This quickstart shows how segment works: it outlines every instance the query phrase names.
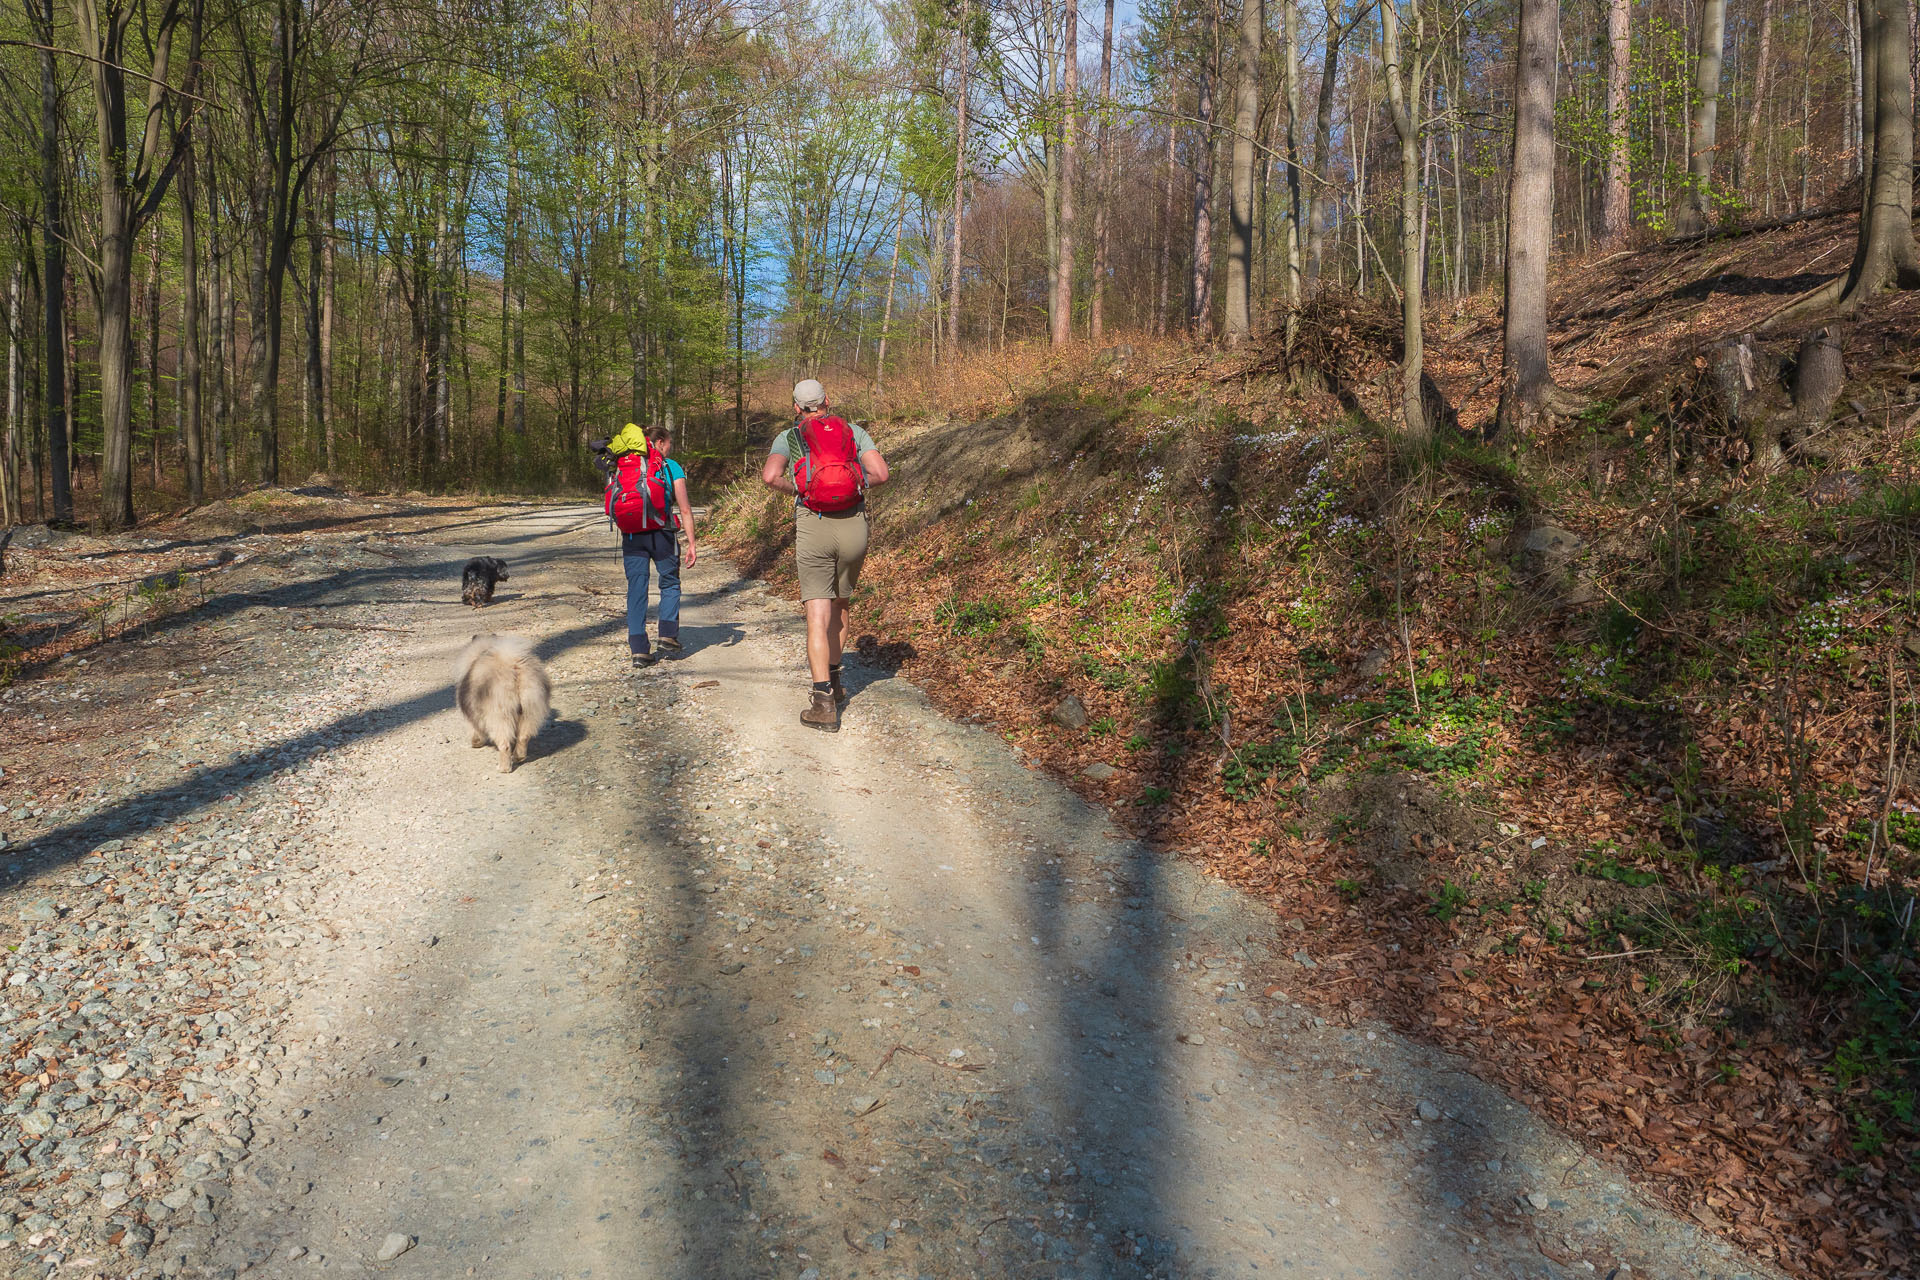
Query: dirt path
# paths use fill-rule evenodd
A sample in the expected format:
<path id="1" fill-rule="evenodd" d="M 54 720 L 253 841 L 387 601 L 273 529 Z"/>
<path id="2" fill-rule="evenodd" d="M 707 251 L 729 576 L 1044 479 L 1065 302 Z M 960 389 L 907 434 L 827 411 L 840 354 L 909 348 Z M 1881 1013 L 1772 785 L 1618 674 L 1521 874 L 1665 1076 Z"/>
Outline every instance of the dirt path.
<path id="1" fill-rule="evenodd" d="M 366 636 L 355 733 L 324 755 L 285 890 L 304 907 L 279 934 L 287 1005 L 255 1050 L 270 1063 L 249 1106 L 246 1152 L 144 1261 L 95 1262 L 60 1274 L 351 1274 L 696 1278 L 994 1276 L 1738 1276 L 1766 1274 L 1628 1191 L 1615 1173 L 1440 1056 L 1376 1028 L 1328 1026 L 1287 997 L 1317 966 L 1272 913 L 1133 843 L 983 730 L 946 721 L 906 682 L 856 667 L 845 731 L 823 736 L 800 726 L 802 648 L 794 610 L 711 560 L 688 575 L 687 657 L 637 674 L 625 662 L 618 560 L 591 511 L 545 508 L 469 522 L 434 548 L 403 550 L 419 589 L 341 605 L 341 620 L 398 629 Z M 534 636 L 554 676 L 556 716 L 519 772 L 499 776 L 491 753 L 471 751 L 445 688 L 451 656 L 479 625 Z M 460 559 L 478 549 L 506 557 L 514 575 L 479 618 L 453 605 Z"/>

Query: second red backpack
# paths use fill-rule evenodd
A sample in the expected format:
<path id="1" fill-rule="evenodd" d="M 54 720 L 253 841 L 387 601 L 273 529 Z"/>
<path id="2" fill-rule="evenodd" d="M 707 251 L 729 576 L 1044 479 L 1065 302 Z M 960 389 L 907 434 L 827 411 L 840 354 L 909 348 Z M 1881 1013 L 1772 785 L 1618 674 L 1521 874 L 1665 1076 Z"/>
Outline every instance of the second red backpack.
<path id="1" fill-rule="evenodd" d="M 857 507 L 864 497 L 865 477 L 858 456 L 857 440 L 850 425 L 836 416 L 824 415 L 803 419 L 796 428 L 802 452 L 793 461 L 794 480 L 803 507 L 818 513 L 838 513 Z"/>
<path id="2" fill-rule="evenodd" d="M 672 493 L 664 472 L 665 456 L 651 446 L 645 453 L 625 453 L 617 458 L 606 489 L 605 510 L 621 533 L 638 533 L 673 529 Z"/>

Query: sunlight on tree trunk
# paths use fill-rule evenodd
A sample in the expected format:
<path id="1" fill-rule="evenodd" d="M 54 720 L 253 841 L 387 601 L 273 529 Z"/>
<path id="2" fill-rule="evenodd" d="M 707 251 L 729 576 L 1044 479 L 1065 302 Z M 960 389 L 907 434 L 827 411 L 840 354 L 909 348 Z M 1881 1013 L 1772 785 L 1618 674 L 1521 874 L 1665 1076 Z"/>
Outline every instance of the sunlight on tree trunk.
<path id="1" fill-rule="evenodd" d="M 1668 229 L 1673 236 L 1698 236 L 1708 231 L 1714 222 L 1711 185 L 1714 158 L 1717 148 L 1717 116 L 1720 93 L 1726 7 L 1726 0 L 1706 0 L 1702 10 L 1702 34 L 1698 69 L 1697 96 L 1690 131 L 1688 176 L 1679 189 Z"/>
<path id="2" fill-rule="evenodd" d="M 1906 0 L 1859 0 L 1859 20 L 1863 38 L 1863 77 L 1870 108 L 1863 145 L 1868 163 L 1855 253 L 1847 274 L 1799 300 L 1769 320 L 1766 329 L 1829 305 L 1850 312 L 1874 294 L 1890 288 L 1905 290 L 1920 288 L 1920 253 L 1913 231 L 1913 103 L 1909 65 L 1911 26 Z"/>
<path id="3" fill-rule="evenodd" d="M 1238 73 L 1235 95 L 1236 104 L 1230 180 L 1230 206 L 1224 337 L 1230 347 L 1238 347 L 1250 337 L 1253 282 L 1255 173 L 1254 135 L 1259 119 L 1259 70 L 1265 18 L 1264 0 L 1242 0 L 1238 47 Z"/>
<path id="4" fill-rule="evenodd" d="M 1063 47 L 1062 119 L 1060 129 L 1059 211 L 1059 245 L 1054 291 L 1051 342 L 1056 348 L 1072 341 L 1075 212 L 1074 195 L 1076 155 L 1076 113 L 1078 86 L 1078 41 L 1077 0 L 1065 0 Z"/>
<path id="5" fill-rule="evenodd" d="M 1560 16 L 1558 0 L 1521 0 L 1515 79 L 1516 110 L 1508 210 L 1509 240 L 1507 260 L 1501 402 L 1496 416 L 1497 427 L 1519 442 L 1536 434 L 1549 408 L 1552 386 L 1548 366 L 1547 323 L 1547 280 L 1552 240 L 1554 120 Z"/>
<path id="6" fill-rule="evenodd" d="M 1420 60 L 1423 29 L 1416 18 L 1414 42 L 1406 67 L 1402 66 L 1401 29 L 1398 0 L 1381 0 L 1381 55 L 1392 121 L 1398 142 L 1401 185 L 1400 225 L 1402 266 L 1401 298 L 1402 316 L 1401 408 L 1405 443 L 1417 449 L 1430 440 L 1433 426 L 1427 415 L 1422 383 L 1424 356 L 1422 300 L 1424 253 L 1419 237 L 1420 210 L 1418 126 L 1412 114 L 1420 100 L 1421 83 Z"/>
<path id="7" fill-rule="evenodd" d="M 1631 233 L 1630 115 L 1631 53 L 1630 19 L 1632 0 L 1608 0 L 1608 61 L 1606 103 L 1606 160 L 1602 212 L 1602 241 L 1612 246 L 1621 242 Z"/>

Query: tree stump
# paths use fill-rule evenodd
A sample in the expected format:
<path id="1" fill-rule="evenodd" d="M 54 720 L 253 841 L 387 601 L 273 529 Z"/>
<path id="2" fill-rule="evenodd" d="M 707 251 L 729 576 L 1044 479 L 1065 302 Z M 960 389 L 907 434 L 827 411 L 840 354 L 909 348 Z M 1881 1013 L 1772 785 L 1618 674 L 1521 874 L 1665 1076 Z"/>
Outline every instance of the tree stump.
<path id="1" fill-rule="evenodd" d="M 1840 395 L 1846 375 L 1843 351 L 1837 337 L 1831 329 L 1823 327 L 1807 335 L 1800 344 L 1796 355 L 1792 379 L 1793 412 L 1788 431 L 1789 442 L 1796 450 L 1807 436 L 1825 423 Z"/>

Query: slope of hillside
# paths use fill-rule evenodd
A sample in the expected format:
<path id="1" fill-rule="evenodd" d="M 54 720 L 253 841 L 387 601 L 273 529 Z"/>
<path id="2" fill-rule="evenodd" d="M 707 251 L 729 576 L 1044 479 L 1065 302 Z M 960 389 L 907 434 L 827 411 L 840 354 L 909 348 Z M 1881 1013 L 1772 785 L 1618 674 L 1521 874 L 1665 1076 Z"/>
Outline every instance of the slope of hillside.
<path id="1" fill-rule="evenodd" d="M 1324 303 L 1305 318 L 1301 350 L 1324 354 L 1312 375 L 1276 347 L 1222 358 L 1163 346 L 1054 366 L 1046 384 L 976 418 L 876 424 L 900 482 L 877 499 L 875 543 L 855 622 L 866 661 L 903 665 L 951 708 L 977 713 L 1146 835 L 1273 899 L 1302 932 L 1302 984 L 1334 1019 L 1384 1018 L 1456 1050 L 1708 1226 L 1804 1275 L 1886 1276 L 1912 1266 L 1920 968 L 1915 950 L 1920 623 L 1920 417 L 1911 411 L 1913 297 L 1896 297 L 1841 329 L 1850 371 L 1838 409 L 1781 468 L 1756 469 L 1691 394 L 1706 352 L 1844 263 L 1852 222 L 1840 216 L 1689 247 L 1660 246 L 1577 268 L 1558 287 L 1557 376 L 1595 405 L 1516 462 L 1456 430 L 1417 465 L 1374 422 L 1385 410 L 1392 326 L 1362 302 Z M 1434 336 L 1436 378 L 1472 428 L 1491 413 L 1498 321 L 1477 298 Z M 791 583 L 787 510 L 747 478 L 718 504 L 719 537 L 752 573 Z M 1804 328 L 1761 340 L 1790 353 Z"/>

